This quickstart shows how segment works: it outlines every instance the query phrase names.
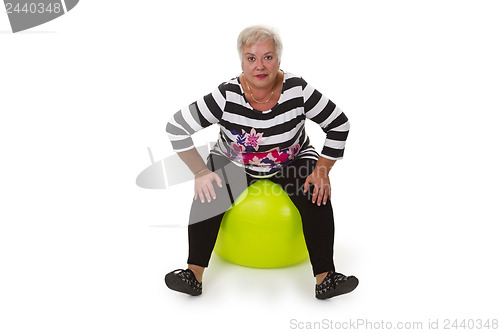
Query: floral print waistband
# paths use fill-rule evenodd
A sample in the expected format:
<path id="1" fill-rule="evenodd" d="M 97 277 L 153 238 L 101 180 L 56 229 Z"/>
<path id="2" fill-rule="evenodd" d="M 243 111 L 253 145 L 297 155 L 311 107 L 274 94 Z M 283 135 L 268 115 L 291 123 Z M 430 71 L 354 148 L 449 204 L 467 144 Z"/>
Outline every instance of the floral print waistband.
<path id="1" fill-rule="evenodd" d="M 253 127 L 249 133 L 242 130 L 241 134 L 234 131 L 230 131 L 236 138 L 236 142 L 224 143 L 221 148 L 223 154 L 233 161 L 246 165 L 251 165 L 259 167 L 264 167 L 274 169 L 282 166 L 292 161 L 298 153 L 300 149 L 300 145 L 296 144 L 290 147 L 286 148 L 277 147 L 271 150 L 263 152 L 258 152 L 259 147 L 262 143 L 262 133 L 257 133 Z"/>

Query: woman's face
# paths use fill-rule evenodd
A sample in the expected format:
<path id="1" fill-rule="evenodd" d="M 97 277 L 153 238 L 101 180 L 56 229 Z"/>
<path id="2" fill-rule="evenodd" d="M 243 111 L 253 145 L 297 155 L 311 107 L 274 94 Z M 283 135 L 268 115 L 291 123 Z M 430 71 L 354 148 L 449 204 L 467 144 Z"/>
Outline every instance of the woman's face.
<path id="1" fill-rule="evenodd" d="M 245 46 L 243 52 L 242 67 L 244 78 L 250 85 L 251 87 L 259 89 L 271 89 L 275 83 L 280 64 L 276 52 L 274 44 L 272 40 L 267 40 L 262 42 L 258 42 L 254 44 Z"/>

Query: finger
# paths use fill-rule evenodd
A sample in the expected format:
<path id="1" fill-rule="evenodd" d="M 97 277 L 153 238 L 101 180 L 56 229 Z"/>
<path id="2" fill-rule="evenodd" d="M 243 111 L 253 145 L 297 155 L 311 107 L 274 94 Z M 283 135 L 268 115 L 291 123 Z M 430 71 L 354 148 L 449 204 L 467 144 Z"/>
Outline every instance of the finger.
<path id="1" fill-rule="evenodd" d="M 210 203 L 211 201 L 210 190 L 209 192 L 208 186 L 204 186 L 203 188 L 203 192 L 207 201 Z"/>
<path id="2" fill-rule="evenodd" d="M 323 198 L 324 194 L 324 188 L 322 187 L 320 187 L 318 191 L 317 201 L 316 201 L 318 206 L 320 206 L 322 203 Z"/>
<path id="3" fill-rule="evenodd" d="M 317 187 L 314 183 L 313 185 L 313 191 L 312 202 L 313 204 L 316 203 L 316 198 L 317 200 L 319 190 L 318 189 L 318 185 Z"/>
<path id="4" fill-rule="evenodd" d="M 309 178 L 310 177 L 306 178 L 304 185 L 304 192 L 306 193 L 308 192 L 310 181 L 309 183 Z"/>
<path id="5" fill-rule="evenodd" d="M 199 187 L 198 190 L 198 196 L 201 202 L 203 203 L 205 202 L 205 198 L 203 194 L 203 191 L 201 187 Z"/>
<path id="6" fill-rule="evenodd" d="M 331 200 L 331 190 L 330 186 L 327 186 L 325 189 L 325 195 L 323 199 L 323 205 L 327 205 L 326 204 L 329 199 Z"/>
<path id="7" fill-rule="evenodd" d="M 321 201 L 318 202 L 324 205 L 326 205 L 327 202 L 329 197 L 329 188 L 326 184 L 322 189 Z"/>
<path id="8" fill-rule="evenodd" d="M 215 175 L 216 182 L 219 187 L 222 188 L 222 181 L 218 174 L 214 173 Z"/>
<path id="9" fill-rule="evenodd" d="M 211 196 L 215 201 L 216 197 L 216 196 L 214 188 L 211 182 L 208 185 L 208 189 Z"/>

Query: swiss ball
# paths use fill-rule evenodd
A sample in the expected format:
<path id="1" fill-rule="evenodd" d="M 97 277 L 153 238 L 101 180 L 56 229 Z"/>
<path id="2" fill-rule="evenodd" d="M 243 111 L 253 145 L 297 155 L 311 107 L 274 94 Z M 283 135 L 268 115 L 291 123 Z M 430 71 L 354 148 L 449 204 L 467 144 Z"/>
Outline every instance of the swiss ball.
<path id="1" fill-rule="evenodd" d="M 259 180 L 248 187 L 238 198 L 232 208 L 227 211 L 223 218 L 214 250 L 220 257 L 238 265 L 259 268 L 268 268 L 288 266 L 302 261 L 308 257 L 308 253 L 303 235 L 301 217 L 299 212 L 284 190 L 278 185 L 269 180 Z"/>

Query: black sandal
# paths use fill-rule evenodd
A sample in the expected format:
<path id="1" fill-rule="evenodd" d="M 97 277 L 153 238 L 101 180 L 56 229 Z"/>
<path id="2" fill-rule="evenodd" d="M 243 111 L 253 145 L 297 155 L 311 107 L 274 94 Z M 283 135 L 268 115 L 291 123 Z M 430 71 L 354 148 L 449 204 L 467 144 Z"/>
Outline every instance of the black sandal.
<path id="1" fill-rule="evenodd" d="M 350 276 L 348 277 L 340 273 L 330 271 L 324 279 L 320 284 L 316 286 L 315 294 L 317 299 L 327 299 L 336 296 L 348 293 L 354 290 L 359 284 L 359 280 L 354 276 Z"/>
<path id="2" fill-rule="evenodd" d="M 197 280 L 193 272 L 189 269 L 179 269 L 173 271 L 169 273 L 165 276 L 165 282 L 168 288 L 180 292 L 195 296 L 201 295 L 202 291 L 202 283 Z"/>

